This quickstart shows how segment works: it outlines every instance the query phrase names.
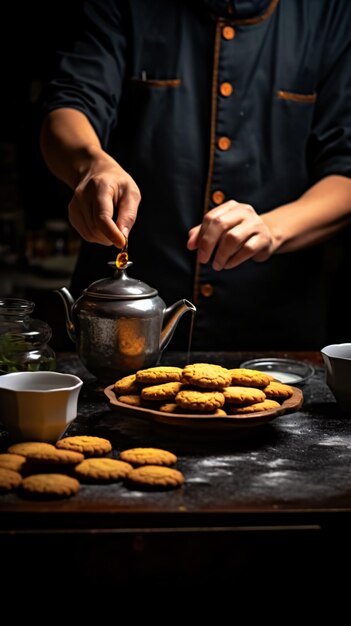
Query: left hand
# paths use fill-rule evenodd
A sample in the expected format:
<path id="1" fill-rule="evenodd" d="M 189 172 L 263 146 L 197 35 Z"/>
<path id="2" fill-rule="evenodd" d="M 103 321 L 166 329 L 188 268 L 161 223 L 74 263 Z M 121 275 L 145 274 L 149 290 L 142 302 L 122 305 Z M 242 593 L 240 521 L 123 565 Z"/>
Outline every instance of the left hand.
<path id="1" fill-rule="evenodd" d="M 234 200 L 230 200 L 207 212 L 204 217 L 202 224 L 194 227 L 190 230 L 187 245 L 189 250 L 198 250 L 198 256 L 199 262 L 204 264 L 212 260 L 212 266 L 214 270 L 231 269 L 250 259 L 261 262 L 267 260 L 278 247 L 269 228 L 251 205 L 239 203 Z"/>

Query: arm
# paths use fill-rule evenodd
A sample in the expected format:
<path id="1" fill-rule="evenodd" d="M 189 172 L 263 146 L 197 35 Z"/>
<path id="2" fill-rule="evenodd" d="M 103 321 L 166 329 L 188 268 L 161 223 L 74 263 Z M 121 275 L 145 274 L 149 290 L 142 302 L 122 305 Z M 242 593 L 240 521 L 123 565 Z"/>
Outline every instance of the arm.
<path id="1" fill-rule="evenodd" d="M 42 154 L 47 165 L 54 175 L 66 183 L 74 192 L 69 208 L 69 217 L 72 224 L 85 240 L 108 245 L 113 244 L 120 248 L 124 246 L 126 238 L 135 221 L 140 200 L 140 192 L 134 180 L 102 149 L 99 139 L 87 117 L 78 110 L 67 108 L 58 108 L 49 113 L 44 120 L 41 131 L 40 141 Z M 113 219 L 115 207 L 119 209 L 116 224 Z"/>
<path id="2" fill-rule="evenodd" d="M 203 223 L 189 230 L 188 249 L 198 249 L 198 258 L 201 263 L 207 263 L 212 256 L 213 267 L 217 270 L 233 268 L 249 258 L 263 262 L 275 253 L 292 252 L 322 242 L 351 222 L 351 120 L 349 103 L 351 92 L 350 70 L 351 54 L 351 13 L 349 3 L 332 1 L 326 30 L 322 56 L 316 79 L 317 100 L 315 106 L 312 126 L 306 139 L 306 161 L 311 186 L 301 197 L 259 216 L 250 205 L 239 204 L 233 200 L 211 210 L 204 216 Z"/>
<path id="3" fill-rule="evenodd" d="M 213 255 L 212 263 L 214 270 L 232 269 L 250 258 L 260 262 L 267 260 L 272 254 L 280 252 L 291 252 L 322 242 L 351 222 L 351 179 L 337 175 L 330 175 L 319 181 L 308 190 L 296 201 L 279 207 L 261 216 L 256 213 L 252 206 L 238 203 L 233 200 L 211 210 L 204 217 L 202 224 L 191 229 L 189 233 L 188 246 L 190 250 L 198 249 L 198 258 L 201 263 L 207 263 Z"/>
<path id="4" fill-rule="evenodd" d="M 331 175 L 319 181 L 309 189 L 296 201 L 277 208 L 263 215 L 262 219 L 269 228 L 276 243 L 276 252 L 293 252 L 310 245 L 321 243 L 336 233 L 351 222 L 351 179 L 337 175 Z"/>

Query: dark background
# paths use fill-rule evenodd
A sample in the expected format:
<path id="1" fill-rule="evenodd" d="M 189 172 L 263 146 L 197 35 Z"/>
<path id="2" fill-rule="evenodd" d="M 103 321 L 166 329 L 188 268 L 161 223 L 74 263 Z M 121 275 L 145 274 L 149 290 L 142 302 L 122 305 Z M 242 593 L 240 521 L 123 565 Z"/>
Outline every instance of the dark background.
<path id="1" fill-rule="evenodd" d="M 67 205 L 72 193 L 50 173 L 41 158 L 38 139 L 40 124 L 40 101 L 43 85 L 50 76 L 50 71 L 55 63 L 55 50 L 69 45 L 79 19 L 81 0 L 53 0 L 49 3 L 29 3 L 24 6 L 7 2 L 6 9 L 1 8 L 0 29 L 1 96 L 0 101 L 0 213 L 7 210 L 19 210 L 23 218 L 23 241 L 20 245 L 22 253 L 15 263 L 26 269 L 26 251 L 25 236 L 28 231 L 38 231 L 49 217 L 67 220 Z M 349 329 L 349 315 L 345 300 L 350 284 L 351 256 L 350 247 L 350 229 L 346 229 L 326 245 L 325 264 L 329 314 L 329 332 L 328 343 L 351 341 Z M 54 328 L 53 347 L 73 349 L 73 345 L 67 340 L 64 329 L 64 317 L 56 298 L 50 290 L 31 289 L 27 286 L 20 295 L 34 299 L 36 303 L 36 317 L 47 320 Z M 4 283 L 4 277 L 10 268 L 4 266 L 0 258 L 0 282 Z M 303 277 L 296 276 L 292 285 L 292 299 L 294 293 Z M 8 295 L 0 284 L 0 297 Z M 314 320 L 305 320 L 310 325 Z M 295 349 L 303 349 L 302 345 Z"/>
<path id="2" fill-rule="evenodd" d="M 53 287 L 68 286 L 70 276 L 55 276 L 40 270 L 33 271 L 29 257 L 29 245 L 41 246 L 50 239 L 46 229 L 47 220 L 58 219 L 67 223 L 67 206 L 72 192 L 51 174 L 42 159 L 39 147 L 39 132 L 41 120 L 41 100 L 44 86 L 55 64 L 56 50 L 69 46 L 79 20 L 81 0 L 53 0 L 48 3 L 18 3 L 14 0 L 5 0 L 0 11 L 0 238 L 0 297 L 23 297 L 36 303 L 33 317 L 44 320 L 50 324 L 53 330 L 53 336 L 50 345 L 56 350 L 74 350 L 74 344 L 68 339 L 65 329 L 65 316 L 58 295 L 54 293 Z M 7 240 L 12 239 L 14 228 L 16 232 L 14 244 L 15 252 L 13 259 L 7 255 L 6 248 Z M 79 244 L 77 234 L 69 226 L 69 235 Z"/>
<path id="3" fill-rule="evenodd" d="M 32 229 L 40 226 L 47 217 L 66 217 L 69 191 L 50 174 L 42 160 L 39 149 L 38 138 L 40 123 L 40 101 L 43 85 L 49 77 L 55 61 L 55 50 L 69 45 L 79 18 L 81 0 L 54 0 L 48 3 L 24 3 L 20 5 L 7 0 L 0 33 L 1 93 L 0 137 L 1 179 L 2 190 L 9 193 L 10 182 L 14 182 L 16 189 L 11 189 L 13 196 L 10 202 L 16 202 L 24 208 L 26 225 Z M 3 192 L 0 198 L 4 201 Z M 10 201 L 7 195 L 6 202 Z"/>

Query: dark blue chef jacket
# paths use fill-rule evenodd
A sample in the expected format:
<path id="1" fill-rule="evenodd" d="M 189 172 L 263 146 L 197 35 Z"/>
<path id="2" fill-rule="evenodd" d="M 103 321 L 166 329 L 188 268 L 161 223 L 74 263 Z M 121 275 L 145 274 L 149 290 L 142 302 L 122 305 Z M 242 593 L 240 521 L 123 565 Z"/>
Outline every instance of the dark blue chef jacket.
<path id="1" fill-rule="evenodd" d="M 44 113 L 59 107 L 74 107 L 87 115 L 106 150 L 132 175 L 143 194 L 136 223 L 130 234 L 129 251 L 133 266 L 129 273 L 158 289 L 167 306 L 182 297 L 193 301 L 197 308 L 193 344 L 193 349 L 319 349 L 325 342 L 326 305 L 322 246 L 314 246 L 296 253 L 278 254 L 262 264 L 251 260 L 232 270 L 214 271 L 209 264 L 196 264 L 196 253 L 186 250 L 188 230 L 202 221 L 203 213 L 229 199 L 252 204 L 259 214 L 296 199 L 311 185 L 329 174 L 351 176 L 351 4 L 349 0 L 227 0 L 90 0 L 85 4 L 80 36 L 73 49 L 60 54 L 58 68 L 47 88 Z M 93 281 L 111 274 L 106 261 L 116 258 L 116 248 L 84 243 L 73 280 L 76 294 Z M 169 347 L 185 348 L 188 326 L 184 316 Z"/>

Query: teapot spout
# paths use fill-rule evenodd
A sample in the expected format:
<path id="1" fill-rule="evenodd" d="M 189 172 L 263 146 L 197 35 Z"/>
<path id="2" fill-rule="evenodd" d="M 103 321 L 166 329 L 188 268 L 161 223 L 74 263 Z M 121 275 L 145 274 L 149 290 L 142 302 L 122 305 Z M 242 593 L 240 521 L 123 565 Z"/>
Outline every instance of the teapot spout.
<path id="1" fill-rule="evenodd" d="M 189 301 L 183 298 L 167 308 L 164 313 L 163 323 L 163 327 L 161 332 L 160 341 L 160 351 L 162 351 L 166 348 L 170 341 L 174 333 L 176 327 L 180 319 L 184 313 L 188 311 L 192 311 L 193 316 L 196 311 L 196 307 Z"/>
<path id="2" fill-rule="evenodd" d="M 67 288 L 63 287 L 55 290 L 55 292 L 59 294 L 64 304 L 66 316 L 66 324 L 67 332 L 71 340 L 75 343 L 76 339 L 75 326 L 72 317 L 72 308 L 74 304 L 74 300 L 71 294 Z"/>

